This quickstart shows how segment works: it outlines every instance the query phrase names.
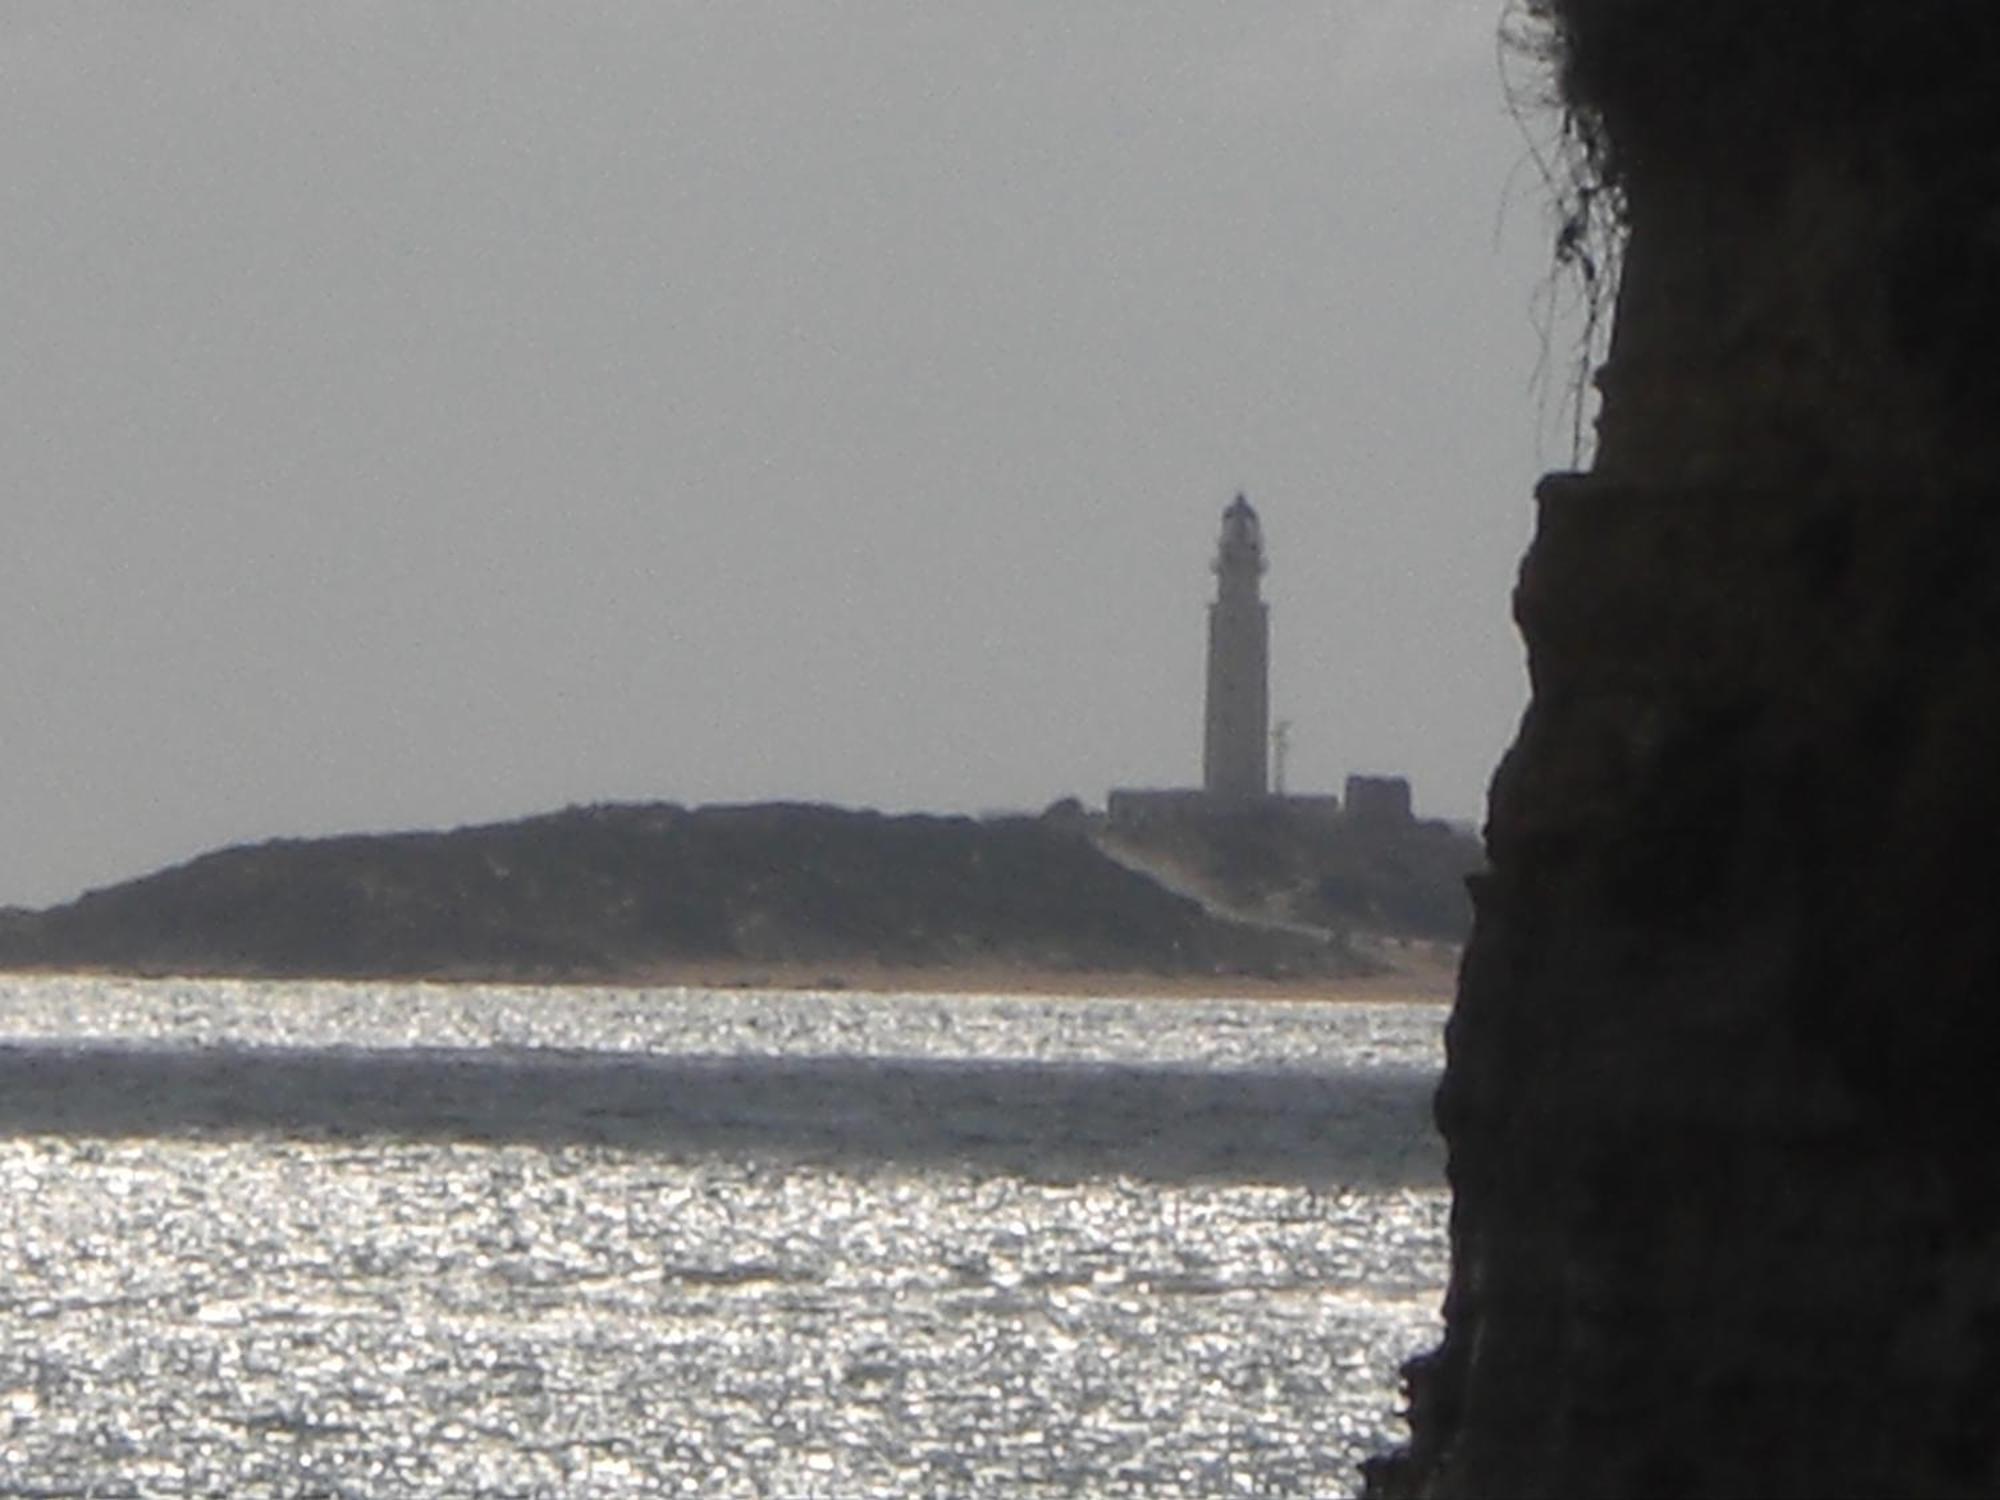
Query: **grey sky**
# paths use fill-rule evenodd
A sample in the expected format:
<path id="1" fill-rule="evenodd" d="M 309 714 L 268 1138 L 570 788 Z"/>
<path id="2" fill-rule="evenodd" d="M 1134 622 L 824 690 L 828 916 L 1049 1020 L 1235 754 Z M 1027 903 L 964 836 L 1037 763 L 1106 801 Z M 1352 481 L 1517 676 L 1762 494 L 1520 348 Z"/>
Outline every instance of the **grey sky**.
<path id="1" fill-rule="evenodd" d="M 17 0 L 0 6 L 0 311 L 5 318 L 0 574 L 0 901 L 43 902 L 245 837 L 460 823 L 593 800 L 814 798 L 895 808 L 987 809 L 1197 778 L 1206 566 L 1220 509 L 1239 487 L 1261 508 L 1272 553 L 1275 713 L 1293 721 L 1293 788 L 1335 787 L 1348 770 L 1405 770 L 1425 811 L 1473 817 L 1526 694 L 1506 605 L 1539 468 L 1565 459 L 1533 384 L 1546 239 L 1538 189 L 1500 95 L 1493 0 L 1009 0 L 1009 4 L 814 0 Z"/>

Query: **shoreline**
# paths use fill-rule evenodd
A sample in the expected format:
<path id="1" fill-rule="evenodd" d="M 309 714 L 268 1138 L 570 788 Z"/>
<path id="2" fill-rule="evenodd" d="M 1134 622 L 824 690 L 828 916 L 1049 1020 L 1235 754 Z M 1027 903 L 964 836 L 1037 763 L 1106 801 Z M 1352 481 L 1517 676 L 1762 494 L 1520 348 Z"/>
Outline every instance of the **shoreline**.
<path id="1" fill-rule="evenodd" d="M 436 973 L 382 976 L 164 972 L 85 968 L 0 970 L 0 978 L 96 977 L 147 980 L 232 980 L 284 983 L 419 984 L 567 989 L 689 989 L 904 996 L 978 995 L 1193 1001 L 1206 999 L 1449 1004 L 1455 995 L 1459 955 L 1457 949 L 1427 944 L 1369 954 L 1385 967 L 1367 975 L 1264 978 L 1238 974 L 1159 974 L 1134 971 L 1087 971 L 980 964 L 927 967 L 865 961 L 758 963 L 746 960 L 688 960 L 654 965 L 624 975 L 552 978 L 484 973 Z"/>
<path id="2" fill-rule="evenodd" d="M 1385 1002 L 1449 1004 L 1455 996 L 1458 953 L 1446 956 L 1412 953 L 1378 973 L 1350 976 L 1306 976 L 1266 979 L 1240 974 L 1159 974 L 1123 971 L 1085 971 L 974 965 L 931 968 L 855 962 L 831 964 L 674 964 L 633 978 L 633 988 L 671 987 L 897 995 L 998 995 L 1178 1001 L 1221 999 L 1284 1002 Z"/>

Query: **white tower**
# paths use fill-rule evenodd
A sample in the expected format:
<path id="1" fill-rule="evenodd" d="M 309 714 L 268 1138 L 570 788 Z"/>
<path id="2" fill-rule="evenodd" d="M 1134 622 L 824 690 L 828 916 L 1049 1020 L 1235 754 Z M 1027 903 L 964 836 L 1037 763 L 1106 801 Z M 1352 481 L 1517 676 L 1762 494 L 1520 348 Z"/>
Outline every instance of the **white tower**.
<path id="1" fill-rule="evenodd" d="M 1204 752 L 1204 790 L 1212 797 L 1241 799 L 1263 796 L 1268 792 L 1268 610 L 1260 596 L 1260 579 L 1266 567 L 1259 519 L 1241 493 L 1224 512 L 1219 546 L 1213 568 L 1218 578 L 1217 595 L 1209 610 L 1207 693 Z"/>

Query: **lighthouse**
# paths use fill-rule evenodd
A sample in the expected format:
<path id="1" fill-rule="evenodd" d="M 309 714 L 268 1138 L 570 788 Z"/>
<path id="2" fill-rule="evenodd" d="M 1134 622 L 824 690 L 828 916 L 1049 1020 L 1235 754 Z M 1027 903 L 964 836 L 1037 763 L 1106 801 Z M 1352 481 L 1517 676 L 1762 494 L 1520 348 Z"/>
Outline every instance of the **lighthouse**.
<path id="1" fill-rule="evenodd" d="M 1220 540 L 1213 568 L 1217 578 L 1216 598 L 1209 608 L 1207 683 L 1204 750 L 1204 791 L 1212 798 L 1239 799 L 1262 797 L 1268 792 L 1268 606 L 1260 599 L 1261 578 L 1266 566 L 1259 517 L 1241 493 L 1223 512 Z"/>

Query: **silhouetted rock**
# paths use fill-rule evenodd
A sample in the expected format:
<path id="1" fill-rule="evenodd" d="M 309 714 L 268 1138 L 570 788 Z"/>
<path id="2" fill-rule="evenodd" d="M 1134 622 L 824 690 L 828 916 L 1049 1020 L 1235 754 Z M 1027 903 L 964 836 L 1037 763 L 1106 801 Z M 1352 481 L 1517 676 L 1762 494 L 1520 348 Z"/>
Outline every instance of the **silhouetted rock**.
<path id="1" fill-rule="evenodd" d="M 405 976 L 573 979 L 644 977 L 650 968 L 683 960 L 785 964 L 866 961 L 902 966 L 1296 976 L 1352 972 L 1361 966 L 1341 947 L 1225 923 L 1107 859 L 1066 819 L 897 817 L 802 804 L 685 809 L 669 805 L 605 806 L 450 832 L 282 841 L 224 850 L 39 914 L 14 913 L 0 928 L 0 965 L 184 973 L 340 977 Z"/>
<path id="2" fill-rule="evenodd" d="M 1495 783 L 1488 847 L 1439 1105 L 1456 1197 L 1446 1340 L 1410 1370 L 1414 1442 L 1370 1474 L 1375 1496 L 1989 1495 L 2000 1491 L 2000 1029 L 2000 935 L 1989 868 L 2000 803 L 2000 135 L 2000 7 L 1957 3 L 1764 5 L 1715 0 L 1558 0 L 1560 68 L 1586 152 L 1578 208 L 1619 206 L 1630 231 L 1593 473 L 1550 478 L 1515 604 L 1530 653 L 1534 701 Z"/>

